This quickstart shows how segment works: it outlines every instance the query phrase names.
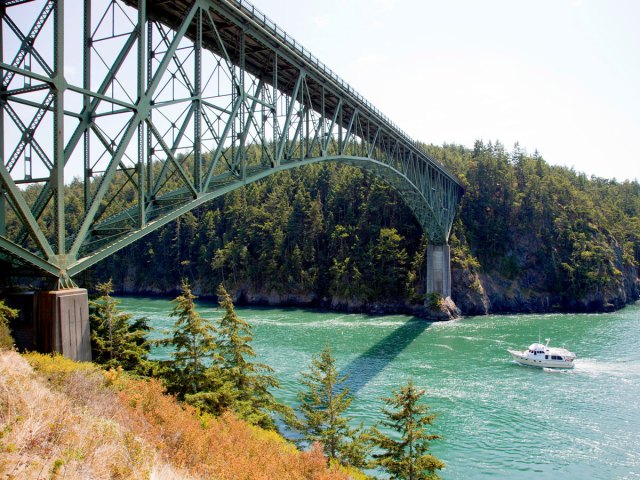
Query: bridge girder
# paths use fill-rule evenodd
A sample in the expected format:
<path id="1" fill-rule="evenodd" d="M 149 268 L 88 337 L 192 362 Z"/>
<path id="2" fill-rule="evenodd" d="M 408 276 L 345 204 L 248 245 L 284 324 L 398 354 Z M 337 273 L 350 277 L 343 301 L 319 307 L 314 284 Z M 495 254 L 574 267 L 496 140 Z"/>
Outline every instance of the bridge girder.
<path id="1" fill-rule="evenodd" d="M 171 2 L 145 0 L 85 0 L 82 4 L 83 29 L 77 38 L 65 29 L 65 7 L 72 3 L 61 0 L 35 0 L 29 3 L 13 2 L 0 9 L 0 56 L 1 89 L 0 99 L 0 249 L 10 261 L 28 265 L 65 282 L 93 264 L 192 209 L 234 189 L 283 170 L 323 161 L 343 162 L 370 170 L 395 188 L 413 212 L 433 245 L 446 243 L 463 190 L 456 178 L 426 154 L 400 129 L 248 2 L 232 0 L 175 0 Z M 64 56 L 76 39 L 82 70 L 74 74 L 64 71 Z M 82 186 L 82 199 L 67 185 L 69 176 Z"/>

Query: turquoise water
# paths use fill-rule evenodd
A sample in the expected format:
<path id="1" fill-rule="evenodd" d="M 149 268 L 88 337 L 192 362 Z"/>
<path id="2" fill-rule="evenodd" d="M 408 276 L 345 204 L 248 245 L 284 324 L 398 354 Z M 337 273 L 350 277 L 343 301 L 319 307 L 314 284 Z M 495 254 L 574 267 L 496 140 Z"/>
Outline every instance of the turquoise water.
<path id="1" fill-rule="evenodd" d="M 294 309 L 238 308 L 238 313 L 254 325 L 254 347 L 261 361 L 273 366 L 283 388 L 276 393 L 280 400 L 293 404 L 298 386 L 297 378 L 300 371 L 306 369 L 313 354 L 330 344 L 341 372 L 349 374 L 350 387 L 355 397 L 350 413 L 356 422 L 369 426 L 377 421 L 382 397 L 411 377 L 426 392 L 426 401 L 438 415 L 434 429 L 444 438 L 432 445 L 433 453 L 447 463 L 441 477 L 448 479 L 490 478 L 506 479 L 519 478 L 640 479 L 640 306 L 634 305 L 612 314 L 572 315 L 519 315 L 472 317 L 457 321 L 430 323 L 404 316 L 371 316 Z M 576 368 L 570 371 L 552 371 L 519 366 L 512 362 L 506 348 L 524 349 L 540 337 L 551 337 L 551 345 L 566 347 L 577 353 Z M 137 315 L 149 316 L 158 336 L 174 322 L 168 316 L 172 304 L 166 299 L 122 298 L 121 308 Z M 199 311 L 206 317 L 217 317 L 214 303 L 201 302 Z M 155 356 L 166 356 L 167 352 L 157 350 Z"/>

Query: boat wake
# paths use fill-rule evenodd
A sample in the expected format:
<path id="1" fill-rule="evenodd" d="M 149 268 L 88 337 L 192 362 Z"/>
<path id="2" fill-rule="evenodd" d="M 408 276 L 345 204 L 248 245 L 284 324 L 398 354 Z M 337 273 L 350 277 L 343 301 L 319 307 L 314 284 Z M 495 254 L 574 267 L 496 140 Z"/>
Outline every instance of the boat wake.
<path id="1" fill-rule="evenodd" d="M 566 369 L 550 368 L 544 367 L 541 369 L 545 372 L 550 373 L 557 373 L 562 374 L 573 373 L 574 369 Z"/>
<path id="2" fill-rule="evenodd" d="M 580 373 L 583 373 L 594 376 L 600 376 L 604 375 L 623 378 L 640 376 L 640 363 L 636 361 L 600 361 L 593 359 L 586 358 L 584 359 L 577 359 L 575 363 L 575 370 Z"/>

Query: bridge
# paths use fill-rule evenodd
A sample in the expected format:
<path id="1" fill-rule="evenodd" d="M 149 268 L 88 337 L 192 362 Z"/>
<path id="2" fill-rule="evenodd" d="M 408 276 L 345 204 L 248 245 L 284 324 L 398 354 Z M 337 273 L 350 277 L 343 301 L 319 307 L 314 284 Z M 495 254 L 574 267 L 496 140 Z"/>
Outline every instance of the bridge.
<path id="1" fill-rule="evenodd" d="M 430 241 L 427 253 L 427 291 L 449 296 L 451 291 L 448 238 L 463 190 L 457 178 L 421 150 L 416 142 L 312 54 L 247 1 L 234 0 L 4 0 L 0 6 L 0 155 L 0 259 L 8 276 L 37 275 L 50 277 L 56 286 L 37 295 L 39 327 L 49 339 L 44 347 L 82 359 L 87 346 L 86 289 L 77 289 L 72 279 L 85 269 L 193 209 L 225 193 L 284 170 L 324 161 L 340 162 L 366 169 L 392 185 L 411 209 Z M 83 198 L 71 197 L 70 181 L 82 183 Z"/>

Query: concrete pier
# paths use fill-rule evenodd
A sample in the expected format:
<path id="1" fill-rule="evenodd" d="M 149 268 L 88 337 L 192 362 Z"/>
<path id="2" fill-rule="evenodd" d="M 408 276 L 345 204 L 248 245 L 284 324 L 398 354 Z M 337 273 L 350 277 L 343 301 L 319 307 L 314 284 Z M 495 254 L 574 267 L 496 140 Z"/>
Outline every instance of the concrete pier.
<path id="1" fill-rule="evenodd" d="M 71 359 L 81 361 L 91 361 L 91 353 L 87 289 L 75 288 L 62 290 L 38 292 L 36 296 L 35 309 L 35 315 L 37 334 L 37 347 L 38 351 L 47 353 L 52 352 L 57 352 Z"/>
<path id="2" fill-rule="evenodd" d="M 426 290 L 427 294 L 432 293 L 439 293 L 441 297 L 446 298 L 451 296 L 451 280 L 450 257 L 450 248 L 448 244 L 440 245 L 433 245 L 429 244 L 427 248 L 426 267 L 426 275 L 427 279 L 426 286 Z"/>

